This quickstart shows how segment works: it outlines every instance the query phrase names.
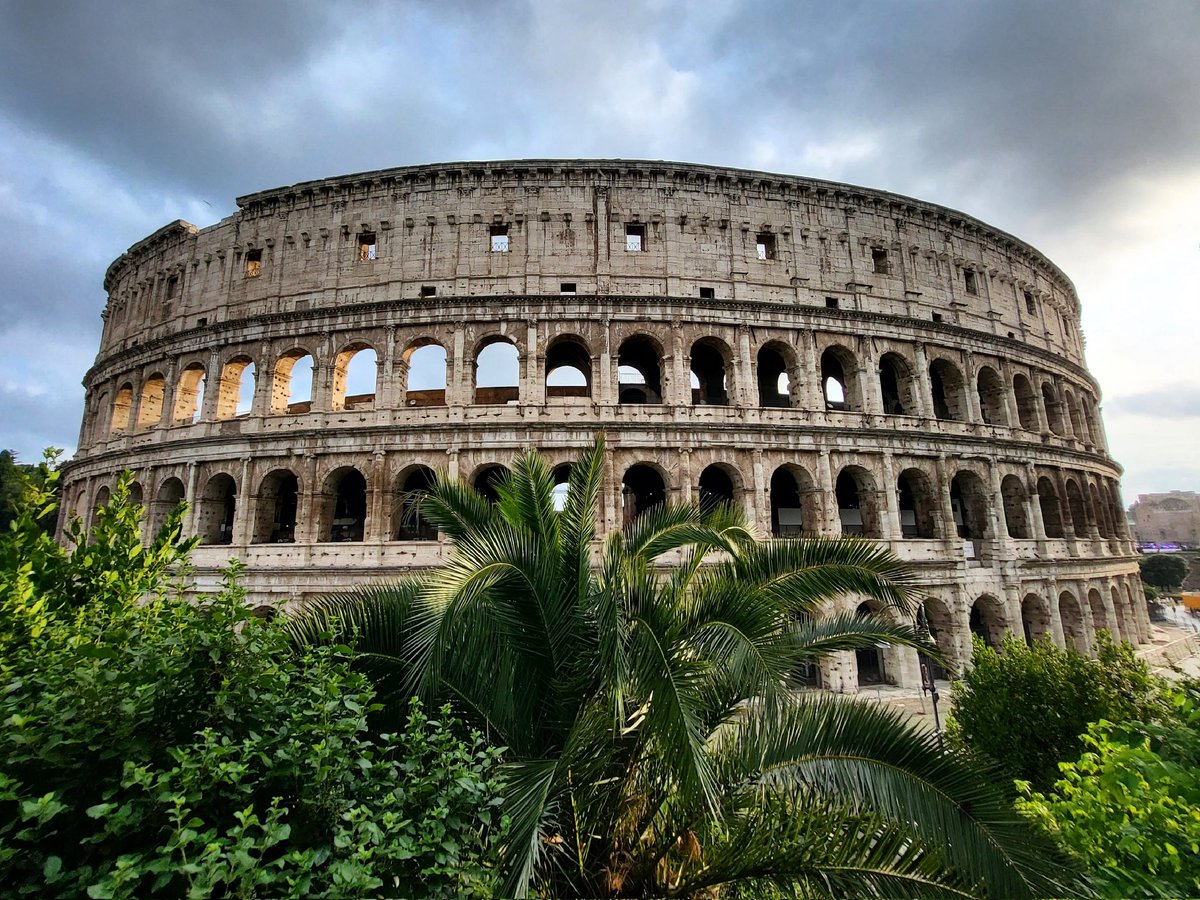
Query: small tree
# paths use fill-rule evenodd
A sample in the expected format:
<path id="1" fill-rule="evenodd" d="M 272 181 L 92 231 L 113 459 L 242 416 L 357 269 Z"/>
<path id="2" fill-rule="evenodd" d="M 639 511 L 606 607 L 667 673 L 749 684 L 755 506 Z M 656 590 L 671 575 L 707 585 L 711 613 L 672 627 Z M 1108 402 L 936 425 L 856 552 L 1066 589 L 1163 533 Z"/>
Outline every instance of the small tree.
<path id="1" fill-rule="evenodd" d="M 986 755 L 1015 778 L 1026 780 L 1040 790 L 1048 789 L 1059 776 L 1058 762 L 1077 760 L 1085 748 L 1081 736 L 1091 723 L 1100 720 L 1152 719 L 1166 707 L 1162 689 L 1127 644 L 1115 644 L 1102 631 L 1098 660 L 1091 660 L 1071 650 L 1063 650 L 1044 640 L 1030 646 L 1009 636 L 999 652 L 976 639 L 972 666 L 952 688 L 953 713 L 947 727 L 951 741 Z"/>
<path id="2" fill-rule="evenodd" d="M 1165 592 L 1173 592 L 1178 590 L 1187 576 L 1189 568 L 1185 560 L 1177 556 L 1168 554 L 1155 554 L 1141 558 L 1139 562 L 1142 581 Z"/>

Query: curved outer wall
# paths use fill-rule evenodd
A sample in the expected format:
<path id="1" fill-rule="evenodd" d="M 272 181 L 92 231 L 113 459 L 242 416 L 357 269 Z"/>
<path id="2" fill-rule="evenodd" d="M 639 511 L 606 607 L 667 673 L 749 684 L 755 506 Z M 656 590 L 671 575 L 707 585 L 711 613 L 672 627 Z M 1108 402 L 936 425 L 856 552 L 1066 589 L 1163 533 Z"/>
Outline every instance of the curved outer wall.
<path id="1" fill-rule="evenodd" d="M 1077 297 L 1069 280 L 1033 247 L 960 213 L 897 195 L 809 179 L 684 164 L 611 161 L 521 161 L 402 168 L 307 183 L 238 198 L 238 213 L 206 229 L 175 221 L 131 248 L 108 269 L 102 346 L 89 373 L 79 452 L 64 474 L 65 504 L 86 519 L 124 468 L 132 469 L 153 525 L 181 495 L 191 503 L 185 528 L 204 537 L 193 558 L 204 587 L 231 555 L 246 561 L 252 597 L 281 603 L 437 563 L 445 547 L 411 512 L 424 467 L 479 481 L 527 446 L 563 463 L 604 430 L 610 452 L 601 526 L 615 529 L 661 495 L 684 502 L 732 496 L 768 535 L 861 533 L 886 542 L 919 571 L 936 639 L 954 659 L 966 659 L 972 630 L 996 642 L 1007 631 L 1092 649 L 1103 626 L 1136 644 L 1148 640 L 1148 622 L 1118 487 L 1120 469 L 1107 453 L 1098 407 L 1099 388 L 1084 366 Z M 917 684 L 916 660 L 905 650 L 836 659 L 821 672 L 825 684 L 844 690 L 870 679 Z M 359 351 L 376 360 L 375 391 L 347 394 L 347 373 Z M 296 396 L 306 355 L 313 360 L 311 395 Z M 512 375 L 488 361 L 507 354 Z"/>

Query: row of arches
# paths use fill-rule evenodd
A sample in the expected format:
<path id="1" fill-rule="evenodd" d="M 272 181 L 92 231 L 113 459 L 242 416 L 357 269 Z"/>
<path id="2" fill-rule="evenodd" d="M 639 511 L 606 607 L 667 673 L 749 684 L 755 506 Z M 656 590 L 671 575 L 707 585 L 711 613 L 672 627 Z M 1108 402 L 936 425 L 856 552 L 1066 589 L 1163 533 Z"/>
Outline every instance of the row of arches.
<path id="1" fill-rule="evenodd" d="M 1142 591 L 1132 576 L 1119 576 L 1090 582 L 1074 583 L 1067 589 L 1051 584 L 1030 584 L 1007 595 L 983 593 L 966 602 L 931 596 L 923 600 L 919 614 L 942 654 L 951 662 L 951 672 L 934 665 L 934 677 L 945 678 L 961 672 L 970 662 L 973 637 L 999 650 L 1008 635 L 1032 644 L 1036 641 L 1049 641 L 1061 648 L 1071 648 L 1083 655 L 1096 655 L 1100 630 L 1136 647 L 1149 642 L 1150 632 L 1144 604 L 1136 602 Z M 915 653 L 907 648 L 884 646 L 859 649 L 854 655 L 854 683 L 859 687 L 888 683 L 914 687 L 921 685 Z M 855 612 L 860 616 L 882 616 L 895 622 L 895 614 L 870 602 L 861 602 Z"/>
<path id="2" fill-rule="evenodd" d="M 744 362 L 722 338 L 704 335 L 684 347 L 686 370 L 673 373 L 663 342 L 649 333 L 634 333 L 619 343 L 607 392 L 616 403 L 785 408 L 907 416 L 1012 427 L 1100 444 L 1094 400 L 1089 393 L 1041 372 L 1002 374 L 1003 363 L 974 365 L 970 375 L 944 351 L 916 345 L 908 351 L 887 349 L 872 368 L 844 343 L 832 342 L 821 350 L 812 375 L 794 346 L 776 339 L 767 340 Z M 119 379 L 114 393 L 98 393 L 94 418 L 107 418 L 108 434 L 145 430 L 165 422 L 174 426 L 206 419 L 228 419 L 251 414 L 301 414 L 319 407 L 336 411 L 374 407 L 381 392 L 391 398 L 391 379 L 370 342 L 354 340 L 321 362 L 307 346 L 298 345 L 278 353 L 259 385 L 260 376 L 251 355 L 235 353 L 218 366 L 216 395 L 206 402 L 208 373 L 202 360 L 187 360 L 171 384 L 160 369 L 138 379 Z M 529 402 L 532 389 L 515 336 L 494 333 L 477 340 L 467 366 L 458 366 L 435 337 L 420 337 L 407 345 L 394 363 L 404 395 L 394 401 L 409 407 L 442 406 L 452 400 L 482 405 L 504 405 Z M 579 334 L 559 334 L 548 341 L 540 361 L 538 400 L 597 399 L 597 369 L 602 361 Z M 740 389 L 738 372 L 744 368 L 754 388 Z M 470 377 L 457 389 L 455 372 L 469 369 Z"/>
<path id="3" fill-rule="evenodd" d="M 1038 540 L 1064 538 L 1080 540 L 1126 540 L 1128 536 L 1116 481 L 1092 474 L 1049 468 L 1005 472 L 968 465 L 943 466 L 936 460 L 914 459 L 894 465 L 890 476 L 864 461 L 821 470 L 820 463 L 787 462 L 765 471 L 760 485 L 734 462 L 711 462 L 691 474 L 671 472 L 652 459 L 627 465 L 613 489 L 612 526 L 622 527 L 669 498 L 697 502 L 703 507 L 726 502 L 747 510 L 771 536 L 784 538 L 824 534 L 858 536 L 888 541 L 929 540 L 960 542 L 968 558 L 986 559 L 992 539 Z M 163 480 L 150 506 L 151 528 L 157 528 L 171 508 L 187 495 L 195 508 L 192 527 L 205 543 L 258 543 L 384 540 L 437 540 L 437 534 L 420 515 L 420 499 L 436 478 L 432 465 L 411 464 L 389 477 L 373 466 L 349 463 L 332 467 L 322 475 L 280 465 L 259 476 L 213 470 L 186 492 L 179 476 Z M 507 470 L 502 463 L 481 463 L 465 477 L 482 495 L 495 500 L 495 486 Z M 251 482 L 253 517 L 236 529 L 240 479 Z M 571 467 L 566 462 L 554 469 L 557 486 L 564 490 Z M 106 486 L 92 501 L 95 508 L 108 498 Z M 368 529 L 368 516 L 382 517 Z M 82 492 L 75 508 L 84 508 Z"/>

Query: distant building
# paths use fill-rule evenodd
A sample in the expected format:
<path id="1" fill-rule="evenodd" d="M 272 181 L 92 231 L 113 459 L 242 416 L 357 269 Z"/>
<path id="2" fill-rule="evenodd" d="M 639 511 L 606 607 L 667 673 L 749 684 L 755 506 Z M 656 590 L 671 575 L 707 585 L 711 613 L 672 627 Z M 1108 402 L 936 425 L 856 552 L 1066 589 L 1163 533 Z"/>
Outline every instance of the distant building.
<path id="1" fill-rule="evenodd" d="M 1200 495 L 1192 491 L 1172 491 L 1167 493 L 1141 494 L 1130 509 L 1130 519 L 1136 542 L 1141 543 L 1164 543 L 1185 544 L 1200 548 Z"/>

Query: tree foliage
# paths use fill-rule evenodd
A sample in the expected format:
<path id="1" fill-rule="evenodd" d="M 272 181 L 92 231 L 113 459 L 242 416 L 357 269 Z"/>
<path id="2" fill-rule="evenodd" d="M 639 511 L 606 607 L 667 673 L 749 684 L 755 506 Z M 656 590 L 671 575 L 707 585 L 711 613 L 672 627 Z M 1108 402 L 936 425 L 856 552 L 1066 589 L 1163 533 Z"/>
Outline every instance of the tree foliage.
<path id="1" fill-rule="evenodd" d="M 464 740 L 450 718 L 427 719 L 420 705 L 407 706 L 396 735 L 372 736 L 366 720 L 376 705 L 370 682 L 351 667 L 346 646 L 316 646 L 297 656 L 283 625 L 250 616 L 233 566 L 222 594 L 196 603 L 182 600 L 171 581 L 189 546 L 174 543 L 179 513 L 148 548 L 138 540 L 139 510 L 126 504 L 128 478 L 121 479 L 89 535 L 72 526 L 78 545 L 70 552 L 46 543 L 34 526 L 48 497 L 45 487 L 30 486 L 12 531 L 0 538 L 0 629 L 6 648 L 0 667 L 0 880 L 6 896 L 130 898 L 149 897 L 266 897 L 463 896 L 487 892 L 491 876 L 484 863 L 497 830 L 497 751 L 485 748 L 478 734 Z"/>
<path id="2" fill-rule="evenodd" d="M 1094 722 L 1083 739 L 1088 749 L 1077 762 L 1061 764 L 1062 776 L 1045 794 L 1028 789 L 1020 808 L 1086 865 L 1098 894 L 1113 897 L 1200 897 L 1200 683 L 1191 680 L 1172 693 L 1170 709 L 1161 722 Z"/>
<path id="3" fill-rule="evenodd" d="M 918 640 L 911 628 L 885 618 L 826 614 L 833 601 L 847 593 L 873 598 L 909 622 L 915 594 L 907 567 L 889 553 L 866 541 L 756 541 L 739 512 L 720 506 L 707 511 L 666 506 L 645 512 L 623 533 L 609 534 L 594 566 L 595 517 L 606 457 L 600 441 L 573 465 L 564 509 L 554 511 L 552 470 L 536 453 L 519 456 L 493 505 L 462 483 L 439 481 L 423 511 L 453 542 L 446 566 L 395 585 L 327 599 L 295 624 L 298 638 L 312 643 L 335 627 L 359 634 L 358 656 L 384 694 L 402 698 L 415 688 L 432 702 L 452 701 L 465 717 L 507 747 L 505 808 L 512 822 L 502 852 L 505 893 L 561 897 L 757 895 L 775 890 L 789 896 L 1063 895 L 1070 892 L 1070 870 L 1020 817 L 993 777 L 965 753 L 939 753 L 933 734 L 911 728 L 899 713 L 826 695 L 797 694 L 788 683 L 799 666 L 833 651 Z"/>
<path id="4" fill-rule="evenodd" d="M 1178 590 L 1189 573 L 1189 567 L 1185 559 L 1175 555 L 1158 553 L 1145 556 L 1139 560 L 1140 572 L 1142 581 L 1163 591 L 1172 592 Z"/>
<path id="5" fill-rule="evenodd" d="M 1151 720 L 1165 709 L 1165 698 L 1158 683 L 1128 645 L 1114 643 L 1102 631 L 1097 660 L 1040 640 L 1030 645 L 1009 636 L 999 652 L 976 638 L 972 665 L 952 687 L 953 712 L 946 731 L 953 742 L 989 757 L 1012 777 L 1022 779 L 1041 790 L 1049 788 L 1059 776 L 1058 763 L 1077 760 L 1086 747 L 1081 737 L 1095 721 Z"/>

